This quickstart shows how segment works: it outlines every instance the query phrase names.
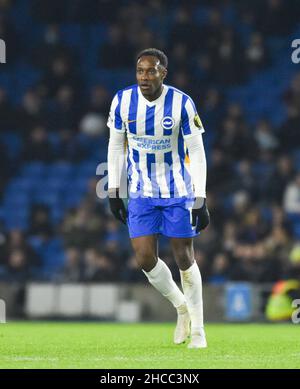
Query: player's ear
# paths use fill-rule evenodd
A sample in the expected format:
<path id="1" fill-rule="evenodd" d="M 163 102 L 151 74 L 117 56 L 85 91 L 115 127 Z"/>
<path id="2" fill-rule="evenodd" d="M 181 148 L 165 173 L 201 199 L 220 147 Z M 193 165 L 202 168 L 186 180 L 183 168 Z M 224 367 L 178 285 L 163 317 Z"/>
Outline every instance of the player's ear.
<path id="1" fill-rule="evenodd" d="M 166 77 L 168 72 L 166 68 L 163 68 L 162 71 L 162 79 L 164 80 Z"/>

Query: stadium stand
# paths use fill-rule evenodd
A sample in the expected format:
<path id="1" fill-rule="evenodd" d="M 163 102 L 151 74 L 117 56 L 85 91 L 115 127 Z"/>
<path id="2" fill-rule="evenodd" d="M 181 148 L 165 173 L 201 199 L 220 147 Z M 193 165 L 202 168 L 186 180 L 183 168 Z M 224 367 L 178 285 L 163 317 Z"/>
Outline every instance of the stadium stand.
<path id="1" fill-rule="evenodd" d="M 169 83 L 190 93 L 195 101 L 206 130 L 204 138 L 208 161 L 208 206 L 211 212 L 211 225 L 195 242 L 197 260 L 205 282 L 220 283 L 230 280 L 243 280 L 257 282 L 272 282 L 287 277 L 300 277 L 300 256 L 295 254 L 300 237 L 300 135 L 300 67 L 291 61 L 291 41 L 300 36 L 300 11 L 296 1 L 191 1 L 187 2 L 171 1 L 151 0 L 141 2 L 120 0 L 114 7 L 115 1 L 93 0 L 86 1 L 52 0 L 37 1 L 33 0 L 0 1 L 0 38 L 5 40 L 7 47 L 7 64 L 0 64 L 0 191 L 0 278 L 6 280 L 134 281 L 143 279 L 133 262 L 126 228 L 117 223 L 108 212 L 107 202 L 97 198 L 95 189 L 97 182 L 96 169 L 98 164 L 106 160 L 108 134 L 105 122 L 113 92 L 135 82 L 135 54 L 144 47 L 158 46 L 169 55 Z M 163 258 L 172 266 L 172 259 L 162 238 Z"/>

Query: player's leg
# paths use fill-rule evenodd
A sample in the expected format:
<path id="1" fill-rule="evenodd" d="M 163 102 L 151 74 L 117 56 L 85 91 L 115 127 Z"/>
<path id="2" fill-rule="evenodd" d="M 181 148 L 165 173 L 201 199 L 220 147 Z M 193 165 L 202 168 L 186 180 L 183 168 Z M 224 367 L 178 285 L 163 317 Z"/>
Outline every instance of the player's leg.
<path id="1" fill-rule="evenodd" d="M 184 296 L 174 281 L 170 270 L 166 264 L 158 257 L 157 252 L 158 239 L 156 235 L 150 235 L 130 239 L 135 253 L 136 259 L 140 267 L 141 268 L 151 284 L 165 297 L 171 302 L 176 309 L 177 309 L 185 304 Z"/>
<path id="2" fill-rule="evenodd" d="M 193 243 L 193 239 L 197 234 L 191 224 L 191 210 L 193 205 L 194 199 L 190 198 L 176 198 L 168 200 L 163 210 L 162 230 L 163 234 L 171 238 L 171 245 L 175 258 L 180 270 L 181 281 L 187 305 L 191 320 L 192 334 L 192 338 L 189 347 L 206 347 L 205 334 L 203 328 L 203 313 L 202 290 L 202 283 L 200 271 L 194 259 Z"/>
<path id="3" fill-rule="evenodd" d="M 166 264 L 157 256 L 157 244 L 158 242 L 157 235 L 150 235 L 131 239 L 132 245 L 134 249 L 138 263 L 151 284 L 165 297 L 171 302 L 176 309 L 178 315 L 177 324 L 174 335 L 174 343 L 179 344 L 183 343 L 189 335 L 190 326 L 190 322 L 184 296 L 174 281 L 170 270 Z"/>
<path id="4" fill-rule="evenodd" d="M 157 256 L 157 235 L 153 235 L 151 236 L 140 237 L 131 240 L 139 265 L 151 284 L 165 297 L 170 301 L 177 310 L 177 322 L 174 334 L 174 343 L 179 344 L 184 343 L 190 334 L 190 318 L 185 297 L 173 280 L 171 272 L 166 264 Z"/>
<path id="5" fill-rule="evenodd" d="M 203 316 L 202 280 L 200 272 L 197 264 L 194 258 L 193 238 L 171 238 L 171 244 L 173 253 L 177 264 L 180 270 L 181 282 L 191 320 L 191 341 L 188 348 L 203 348 L 207 346 L 204 329 Z"/>
<path id="6" fill-rule="evenodd" d="M 147 273 L 154 269 L 158 261 L 158 237 L 156 233 L 152 235 L 144 236 L 133 238 L 131 239 L 131 243 L 135 254 L 136 260 L 139 266 L 143 271 Z"/>
<path id="7" fill-rule="evenodd" d="M 178 312 L 186 308 L 184 296 L 176 284 L 173 280 L 172 275 L 168 267 L 158 256 L 158 235 L 161 225 L 161 212 L 150 199 L 144 198 L 130 199 L 128 206 L 128 221 L 129 233 L 138 264 L 141 268 L 151 284 L 165 297 L 171 302 Z M 178 336 L 173 340 L 177 343 L 181 343 L 186 339 Z"/>

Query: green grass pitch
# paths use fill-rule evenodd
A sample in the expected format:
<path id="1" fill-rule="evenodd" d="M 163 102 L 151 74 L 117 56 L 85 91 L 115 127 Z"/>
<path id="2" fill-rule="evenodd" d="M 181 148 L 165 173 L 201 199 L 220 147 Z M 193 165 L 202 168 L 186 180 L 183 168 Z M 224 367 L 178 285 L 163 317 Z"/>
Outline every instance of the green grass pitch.
<path id="1" fill-rule="evenodd" d="M 293 324 L 277 325 L 259 324 L 207 324 L 206 329 L 208 344 L 208 349 L 190 350 L 186 348 L 186 344 L 180 345 L 173 345 L 172 340 L 174 324 L 139 324 L 52 322 L 9 322 L 0 326 L 0 368 L 91 368 L 95 369 L 132 368 L 142 369 L 161 368 L 177 369 L 226 368 L 300 368 L 300 326 Z"/>

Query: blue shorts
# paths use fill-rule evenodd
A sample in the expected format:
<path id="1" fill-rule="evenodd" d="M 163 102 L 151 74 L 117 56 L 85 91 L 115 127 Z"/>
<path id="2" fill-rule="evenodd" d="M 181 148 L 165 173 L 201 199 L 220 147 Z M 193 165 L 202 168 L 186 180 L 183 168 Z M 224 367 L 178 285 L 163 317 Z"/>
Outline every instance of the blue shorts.
<path id="1" fill-rule="evenodd" d="M 191 210 L 195 199 L 187 198 L 146 198 L 140 197 L 138 198 L 130 198 L 128 202 L 128 216 L 127 223 L 128 225 L 130 238 L 133 238 L 155 234 L 162 234 L 168 237 L 188 238 L 197 236 L 198 234 L 192 226 Z"/>

